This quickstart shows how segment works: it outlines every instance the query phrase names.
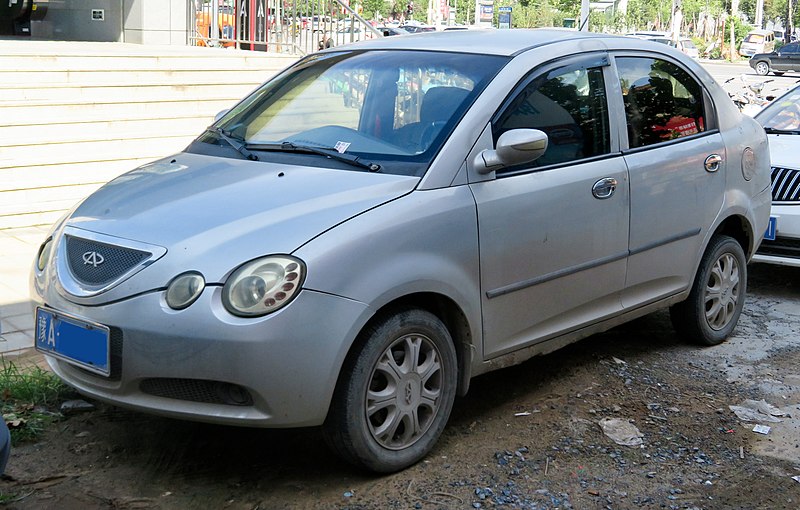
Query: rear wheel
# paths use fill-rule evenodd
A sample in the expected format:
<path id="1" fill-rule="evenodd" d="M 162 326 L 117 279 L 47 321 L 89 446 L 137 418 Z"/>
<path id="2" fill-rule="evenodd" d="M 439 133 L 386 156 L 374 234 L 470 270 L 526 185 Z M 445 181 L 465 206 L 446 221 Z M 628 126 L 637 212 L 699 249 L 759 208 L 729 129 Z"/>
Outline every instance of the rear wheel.
<path id="1" fill-rule="evenodd" d="M 731 334 L 737 323 L 743 307 L 746 292 L 747 270 L 745 256 L 742 248 L 737 241 L 730 237 L 721 235 L 713 237 L 702 259 L 689 297 L 684 301 L 670 308 L 671 320 L 677 332 L 683 337 L 704 345 L 715 345 L 721 343 Z"/>
<path id="2" fill-rule="evenodd" d="M 768 63 L 764 61 L 760 61 L 756 63 L 754 68 L 757 74 L 762 76 L 766 76 L 770 71 L 770 67 Z"/>
<path id="3" fill-rule="evenodd" d="M 448 419 L 456 393 L 457 369 L 456 356 L 451 336 L 442 322 L 430 312 L 417 309 L 405 309 L 379 320 L 362 334 L 360 343 L 343 368 L 323 430 L 327 444 L 338 454 L 350 463 L 378 472 L 394 472 L 416 463 L 432 449 Z"/>

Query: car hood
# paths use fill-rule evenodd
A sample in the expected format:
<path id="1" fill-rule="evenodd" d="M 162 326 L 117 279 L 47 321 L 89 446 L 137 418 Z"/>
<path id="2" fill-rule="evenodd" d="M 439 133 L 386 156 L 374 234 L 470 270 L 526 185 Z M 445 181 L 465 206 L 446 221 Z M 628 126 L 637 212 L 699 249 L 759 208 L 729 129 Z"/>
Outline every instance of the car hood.
<path id="1" fill-rule="evenodd" d="M 786 134 L 768 134 L 771 163 L 772 167 L 791 168 L 800 168 L 797 156 L 800 152 L 800 135 Z"/>
<path id="2" fill-rule="evenodd" d="M 137 293 L 163 287 L 176 275 L 189 270 L 200 271 L 208 283 L 222 283 L 230 272 L 242 263 L 264 255 L 292 252 L 319 234 L 356 215 L 408 193 L 414 189 L 420 178 L 366 172 L 275 164 L 182 153 L 176 156 L 143 166 L 106 184 L 77 207 L 65 224 L 73 232 L 95 233 L 166 249 L 161 258 L 99 296 L 89 299 L 90 304 L 118 299 Z"/>

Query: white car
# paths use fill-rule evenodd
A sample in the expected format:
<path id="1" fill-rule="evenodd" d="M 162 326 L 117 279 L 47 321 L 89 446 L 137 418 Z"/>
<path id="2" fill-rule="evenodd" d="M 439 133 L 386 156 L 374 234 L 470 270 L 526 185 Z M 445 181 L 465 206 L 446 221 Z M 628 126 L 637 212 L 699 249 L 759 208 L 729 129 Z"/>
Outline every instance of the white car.
<path id="1" fill-rule="evenodd" d="M 755 119 L 763 125 L 768 135 L 771 155 L 772 204 L 770 224 L 760 248 L 753 260 L 759 262 L 763 262 L 800 267 L 800 160 L 798 156 L 800 152 L 800 84 L 777 99 L 755 116 Z"/>
<path id="2" fill-rule="evenodd" d="M 690 38 L 681 38 L 674 40 L 668 36 L 664 36 L 662 37 L 649 37 L 648 40 L 664 44 L 677 49 L 690 57 L 695 59 L 699 58 L 699 51 Z"/>

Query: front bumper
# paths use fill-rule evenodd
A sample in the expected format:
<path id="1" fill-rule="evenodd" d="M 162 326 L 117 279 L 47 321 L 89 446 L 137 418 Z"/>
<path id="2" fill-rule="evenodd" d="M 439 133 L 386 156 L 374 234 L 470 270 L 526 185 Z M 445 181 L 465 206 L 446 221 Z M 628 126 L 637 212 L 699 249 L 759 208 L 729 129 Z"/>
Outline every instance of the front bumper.
<path id="1" fill-rule="evenodd" d="M 768 263 L 800 267 L 800 204 L 796 205 L 772 205 L 771 215 L 777 218 L 776 237 L 774 241 L 764 240 L 753 258 L 754 262 Z"/>
<path id="2" fill-rule="evenodd" d="M 265 317 L 248 319 L 231 316 L 221 305 L 221 287 L 207 287 L 198 301 L 183 311 L 171 310 L 164 301 L 163 292 L 153 292 L 103 306 L 81 306 L 70 302 L 54 292 L 47 292 L 47 299 L 35 296 L 40 304 L 112 327 L 112 376 L 108 378 L 93 374 L 62 360 L 47 356 L 47 361 L 58 376 L 85 395 L 117 405 L 170 417 L 215 423 L 262 427 L 315 426 L 324 421 L 342 363 L 360 322 L 368 311 L 363 303 L 304 289 L 287 308 Z"/>

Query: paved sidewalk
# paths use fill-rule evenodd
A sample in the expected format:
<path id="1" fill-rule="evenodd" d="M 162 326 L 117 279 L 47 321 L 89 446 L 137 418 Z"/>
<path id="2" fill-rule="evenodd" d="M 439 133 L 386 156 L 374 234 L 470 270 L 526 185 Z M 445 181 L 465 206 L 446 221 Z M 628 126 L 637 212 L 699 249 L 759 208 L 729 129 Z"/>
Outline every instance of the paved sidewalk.
<path id="1" fill-rule="evenodd" d="M 32 303 L 29 298 L 28 285 L 28 276 L 39 247 L 48 232 L 48 226 L 0 230 L 0 355 L 16 355 L 24 353 L 33 347 L 33 328 L 34 324 Z"/>

